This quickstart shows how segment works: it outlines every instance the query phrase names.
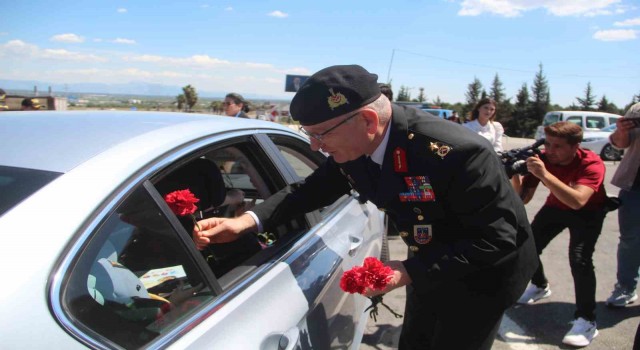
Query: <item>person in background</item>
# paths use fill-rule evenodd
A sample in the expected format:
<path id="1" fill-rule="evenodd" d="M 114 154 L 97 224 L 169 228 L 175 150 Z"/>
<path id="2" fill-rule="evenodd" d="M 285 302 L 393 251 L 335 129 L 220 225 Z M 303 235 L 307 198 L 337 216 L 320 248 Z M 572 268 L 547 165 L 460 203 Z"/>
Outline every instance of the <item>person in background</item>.
<path id="1" fill-rule="evenodd" d="M 38 99 L 32 98 L 26 98 L 22 100 L 21 105 L 21 110 L 23 111 L 40 110 L 42 106 L 39 103 Z"/>
<path id="2" fill-rule="evenodd" d="M 626 149 L 618 168 L 611 181 L 612 184 L 620 188 L 619 197 L 621 204 L 618 214 L 618 218 L 620 233 L 620 240 L 617 251 L 617 282 L 611 295 L 606 301 L 606 305 L 613 307 L 623 307 L 637 300 L 636 288 L 638 283 L 640 263 L 640 129 L 640 102 L 631 106 L 623 118 L 619 118 L 616 123 L 617 128 L 610 136 L 610 141 L 613 146 L 620 149 Z"/>
<path id="3" fill-rule="evenodd" d="M 455 110 L 451 113 L 453 114 L 447 119 L 452 122 L 460 124 L 460 119 L 456 111 Z"/>
<path id="4" fill-rule="evenodd" d="M 384 95 L 389 99 L 389 101 L 393 102 L 393 92 L 391 86 L 392 85 L 381 83 L 377 84 L 379 85 L 381 92 Z"/>
<path id="5" fill-rule="evenodd" d="M 561 341 L 565 344 L 580 347 L 589 345 L 598 334 L 595 311 L 596 279 L 592 257 L 601 231 L 606 213 L 605 204 L 607 197 L 604 185 L 605 167 L 601 158 L 592 151 L 580 148 L 583 132 L 580 126 L 569 122 L 558 122 L 545 127 L 546 138 L 544 151 L 541 156 L 537 155 L 527 158 L 526 165 L 529 173 L 522 178 L 518 175 L 512 176 L 512 184 L 525 204 L 531 200 L 540 182 L 549 189 L 550 193 L 545 203 L 535 216 L 531 224 L 538 254 L 539 256 L 550 241 L 568 227 L 570 237 L 569 244 L 569 262 L 573 278 L 576 297 L 576 309 L 572 328 Z M 538 268 L 529 286 L 518 301 L 519 304 L 529 305 L 552 294 L 541 261 Z"/>
<path id="6" fill-rule="evenodd" d="M 495 100 L 489 98 L 485 98 L 478 101 L 471 113 L 470 121 L 464 124 L 464 126 L 484 137 L 490 142 L 496 152 L 503 152 L 502 139 L 504 132 L 503 126 L 499 122 L 494 121 L 497 109 Z"/>
<path id="7" fill-rule="evenodd" d="M 357 65 L 326 67 L 308 78 L 290 104 L 291 115 L 302 125 L 301 132 L 309 137 L 311 150 L 326 152 L 330 157 L 297 186 L 288 186 L 237 218 L 211 218 L 199 222 L 201 230 L 193 232 L 194 243 L 201 249 L 208 245 L 232 241 L 249 232 L 276 232 L 273 228 L 305 213 L 330 204 L 355 189 L 363 200 L 369 200 L 387 213 L 396 225 L 413 256 L 403 261 L 389 261 L 387 265 L 395 271 L 389 285 L 382 291 L 365 290 L 365 296 L 372 296 L 410 285 L 399 349 L 463 349 L 486 350 L 491 349 L 504 312 L 522 293 L 537 266 L 535 246 L 523 203 L 516 195 L 495 152 L 485 140 L 478 136 L 461 130 L 459 126 L 412 107 L 394 105 L 382 94 L 377 82 L 378 76 Z"/>
<path id="8" fill-rule="evenodd" d="M 250 110 L 248 102 L 239 94 L 235 93 L 230 93 L 225 96 L 223 103 L 223 108 L 226 115 L 231 117 L 242 118 L 249 118 L 247 114 Z"/>

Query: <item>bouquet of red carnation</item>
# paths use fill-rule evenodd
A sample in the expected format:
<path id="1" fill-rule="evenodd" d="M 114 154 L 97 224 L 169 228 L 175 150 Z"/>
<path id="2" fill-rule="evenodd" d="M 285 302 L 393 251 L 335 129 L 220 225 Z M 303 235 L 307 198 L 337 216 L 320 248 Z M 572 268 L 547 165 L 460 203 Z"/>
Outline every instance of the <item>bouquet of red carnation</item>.
<path id="1" fill-rule="evenodd" d="M 184 190 L 177 190 L 167 194 L 164 198 L 165 202 L 169 205 L 170 209 L 178 216 L 183 216 L 190 215 L 199 232 L 201 229 L 193 213 L 198 209 L 195 203 L 199 202 L 199 199 L 188 189 Z"/>
<path id="2" fill-rule="evenodd" d="M 344 273 L 340 281 L 340 286 L 342 290 L 351 294 L 355 293 L 362 294 L 369 288 L 373 290 L 383 290 L 393 277 L 393 270 L 374 257 L 365 258 L 363 266 L 356 266 Z M 378 304 L 382 305 L 386 308 L 397 318 L 403 317 L 394 311 L 382 301 L 384 294 L 375 296 L 369 298 L 372 303 L 365 311 L 370 310 L 370 316 L 377 322 L 378 308 Z"/>

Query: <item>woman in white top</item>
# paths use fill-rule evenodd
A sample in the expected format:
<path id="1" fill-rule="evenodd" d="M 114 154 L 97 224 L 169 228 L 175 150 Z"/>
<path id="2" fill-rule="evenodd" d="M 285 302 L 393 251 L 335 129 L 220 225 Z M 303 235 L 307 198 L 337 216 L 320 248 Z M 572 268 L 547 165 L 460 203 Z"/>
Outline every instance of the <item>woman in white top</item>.
<path id="1" fill-rule="evenodd" d="M 504 129 L 500 123 L 494 120 L 496 115 L 496 102 L 492 99 L 488 98 L 484 98 L 478 101 L 471 114 L 471 121 L 463 125 L 464 126 L 489 140 L 496 152 L 503 151 L 502 142 L 502 137 L 504 133 Z"/>

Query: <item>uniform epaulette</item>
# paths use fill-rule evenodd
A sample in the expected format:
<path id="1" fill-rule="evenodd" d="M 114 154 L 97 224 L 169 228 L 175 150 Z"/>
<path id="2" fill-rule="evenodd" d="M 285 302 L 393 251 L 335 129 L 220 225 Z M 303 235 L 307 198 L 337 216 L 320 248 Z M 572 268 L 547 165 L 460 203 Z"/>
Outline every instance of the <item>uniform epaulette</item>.
<path id="1" fill-rule="evenodd" d="M 441 141 L 437 139 L 419 132 L 415 130 L 408 130 L 407 134 L 407 138 L 414 142 L 423 143 L 428 150 L 429 150 L 429 154 L 433 154 L 443 159 L 452 151 L 453 151 L 453 147 L 447 143 Z"/>

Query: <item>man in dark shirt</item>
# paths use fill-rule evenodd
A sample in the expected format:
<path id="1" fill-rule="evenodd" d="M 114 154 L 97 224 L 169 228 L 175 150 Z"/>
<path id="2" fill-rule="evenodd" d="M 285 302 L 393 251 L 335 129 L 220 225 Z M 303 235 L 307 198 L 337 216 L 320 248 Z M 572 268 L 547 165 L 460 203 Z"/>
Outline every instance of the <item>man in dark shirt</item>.
<path id="1" fill-rule="evenodd" d="M 312 150 L 322 150 L 329 155 L 327 160 L 298 186 L 285 188 L 240 217 L 232 219 L 216 218 L 200 221 L 202 231 L 193 233 L 197 247 L 234 240 L 242 234 L 253 231 L 270 230 L 290 218 L 330 204 L 353 189 L 385 211 L 396 226 L 413 256 L 404 261 L 391 261 L 387 264 L 395 271 L 388 288 L 380 292 L 366 291 L 367 297 L 411 284 L 399 349 L 490 349 L 505 309 L 512 305 L 523 291 L 537 266 L 535 248 L 524 206 L 513 190 L 497 155 L 484 139 L 460 126 L 415 109 L 393 105 L 381 92 L 375 75 L 356 65 L 327 67 L 308 78 L 293 99 L 290 108 L 291 116 L 302 125 L 302 131 L 309 136 Z"/>

